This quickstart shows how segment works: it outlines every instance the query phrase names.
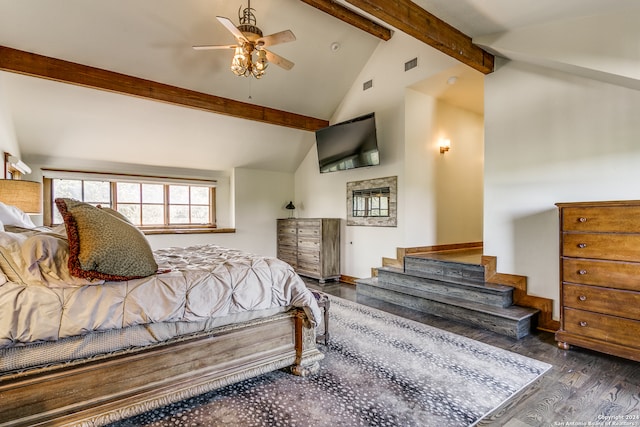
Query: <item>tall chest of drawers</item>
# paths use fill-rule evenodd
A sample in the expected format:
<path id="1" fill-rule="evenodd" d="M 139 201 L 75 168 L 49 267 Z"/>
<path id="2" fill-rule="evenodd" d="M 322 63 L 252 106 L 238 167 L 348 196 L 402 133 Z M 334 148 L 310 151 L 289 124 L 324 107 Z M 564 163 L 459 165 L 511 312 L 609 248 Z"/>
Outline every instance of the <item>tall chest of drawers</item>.
<path id="1" fill-rule="evenodd" d="M 560 276 L 561 326 L 556 335 L 556 340 L 561 348 L 567 349 L 574 345 L 634 360 L 640 361 L 640 201 L 558 203 L 560 223 Z"/>
<path id="2" fill-rule="evenodd" d="M 298 274 L 317 279 L 322 283 L 328 280 L 340 278 L 340 218 L 301 218 L 299 219 L 277 219 L 277 257 L 282 260 L 292 265 Z"/>

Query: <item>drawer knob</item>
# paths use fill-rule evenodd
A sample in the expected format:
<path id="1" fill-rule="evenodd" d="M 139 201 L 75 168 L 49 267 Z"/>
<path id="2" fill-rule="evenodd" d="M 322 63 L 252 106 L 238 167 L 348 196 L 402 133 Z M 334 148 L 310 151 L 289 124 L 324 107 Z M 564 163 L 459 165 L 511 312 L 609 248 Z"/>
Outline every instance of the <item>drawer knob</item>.
<path id="1" fill-rule="evenodd" d="M 587 296 L 583 295 L 581 295 L 577 298 L 581 301 L 585 301 L 587 300 Z"/>
<path id="2" fill-rule="evenodd" d="M 587 274 L 587 270 L 583 269 L 582 269 L 578 271 L 578 274 L 581 275 L 585 275 Z"/>
<path id="3" fill-rule="evenodd" d="M 577 244 L 577 247 L 580 248 L 586 248 L 587 246 L 587 244 L 585 243 L 581 243 Z"/>
<path id="4" fill-rule="evenodd" d="M 585 217 L 579 217 L 578 220 L 578 222 L 582 223 L 587 222 L 587 218 Z"/>
<path id="5" fill-rule="evenodd" d="M 585 321 L 580 321 L 579 324 L 579 326 L 584 327 L 588 326 L 588 323 Z"/>

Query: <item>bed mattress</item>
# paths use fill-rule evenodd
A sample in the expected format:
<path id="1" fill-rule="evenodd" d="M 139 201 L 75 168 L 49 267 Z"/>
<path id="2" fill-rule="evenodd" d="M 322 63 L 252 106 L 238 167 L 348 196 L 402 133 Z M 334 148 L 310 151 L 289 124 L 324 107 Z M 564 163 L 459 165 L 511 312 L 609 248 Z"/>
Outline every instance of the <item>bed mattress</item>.
<path id="1" fill-rule="evenodd" d="M 212 318 L 223 318 L 247 312 L 260 312 L 298 307 L 304 309 L 311 322 L 319 323 L 321 314 L 313 295 L 290 265 L 276 258 L 258 256 L 212 244 L 180 248 L 159 249 L 153 252 L 162 273 L 139 279 L 117 282 L 103 282 L 87 284 L 70 283 L 66 285 L 57 281 L 29 279 L 30 260 L 25 259 L 27 239 L 37 239 L 32 245 L 51 245 L 50 241 L 38 242 L 39 233 L 28 236 L 15 233 L 2 233 L 3 245 L 9 244 L 14 246 L 9 255 L 15 267 L 20 270 L 20 280 L 13 278 L 0 286 L 0 349 L 81 336 L 96 332 L 124 329 L 135 326 L 168 323 L 184 324 L 206 322 Z M 56 253 L 53 249 L 47 247 L 36 253 Z"/>

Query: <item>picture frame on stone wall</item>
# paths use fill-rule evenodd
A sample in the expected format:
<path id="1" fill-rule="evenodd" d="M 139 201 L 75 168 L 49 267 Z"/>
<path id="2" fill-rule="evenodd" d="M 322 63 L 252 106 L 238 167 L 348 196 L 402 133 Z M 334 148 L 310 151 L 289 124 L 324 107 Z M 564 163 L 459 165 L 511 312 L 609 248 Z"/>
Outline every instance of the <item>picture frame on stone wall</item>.
<path id="1" fill-rule="evenodd" d="M 397 176 L 385 177 L 359 181 L 347 182 L 346 198 L 347 208 L 347 226 L 362 226 L 397 227 Z"/>

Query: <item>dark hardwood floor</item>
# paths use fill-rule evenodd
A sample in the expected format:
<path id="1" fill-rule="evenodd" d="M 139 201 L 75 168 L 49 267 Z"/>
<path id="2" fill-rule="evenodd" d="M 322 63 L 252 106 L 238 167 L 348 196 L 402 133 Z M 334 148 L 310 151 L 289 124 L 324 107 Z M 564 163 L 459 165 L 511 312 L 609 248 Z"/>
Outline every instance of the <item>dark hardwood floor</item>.
<path id="1" fill-rule="evenodd" d="M 517 353 L 551 364 L 553 368 L 529 388 L 487 419 L 480 422 L 478 426 L 501 426 L 514 427 L 537 426 L 617 426 L 640 427 L 640 363 L 574 347 L 567 352 L 557 347 L 553 334 L 545 332 L 535 332 L 525 338 L 518 340 L 456 322 L 429 315 L 370 298 L 356 296 L 356 286 L 341 283 L 329 282 L 323 285 L 310 279 L 305 279 L 309 287 L 321 290 L 326 293 L 373 307 Z"/>

